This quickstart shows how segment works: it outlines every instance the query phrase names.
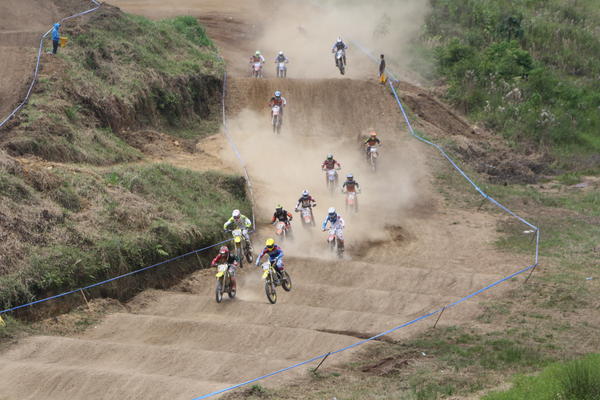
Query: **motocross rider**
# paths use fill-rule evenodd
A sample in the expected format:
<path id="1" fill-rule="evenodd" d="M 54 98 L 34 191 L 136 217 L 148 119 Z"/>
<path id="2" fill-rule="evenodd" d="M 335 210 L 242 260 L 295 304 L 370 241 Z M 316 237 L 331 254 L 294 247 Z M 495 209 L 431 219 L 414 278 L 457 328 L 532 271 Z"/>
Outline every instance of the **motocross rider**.
<path id="1" fill-rule="evenodd" d="M 343 219 L 340 215 L 336 213 L 336 209 L 333 207 L 328 208 L 328 214 L 322 224 L 322 230 L 326 232 L 328 223 L 330 224 L 330 229 L 334 230 L 338 240 L 338 246 L 340 249 L 344 249 L 344 243 L 343 230 L 345 226 L 345 223 Z"/>
<path id="2" fill-rule="evenodd" d="M 237 228 L 241 229 L 244 238 L 250 250 L 252 250 L 252 245 L 248 231 L 252 226 L 252 221 L 248 218 L 240 213 L 240 211 L 236 209 L 237 210 L 233 210 L 231 218 L 225 222 L 224 227 L 223 225 L 224 230 L 233 230 Z"/>
<path id="3" fill-rule="evenodd" d="M 286 98 L 282 96 L 280 91 L 275 91 L 274 95 L 269 101 L 268 105 L 271 109 L 271 118 L 273 115 L 272 108 L 276 105 L 280 107 L 280 113 L 283 118 L 284 107 L 288 104 L 287 103 Z"/>
<path id="4" fill-rule="evenodd" d="M 283 258 L 284 254 L 281 248 L 277 245 L 275 243 L 274 239 L 270 238 L 266 240 L 265 247 L 256 259 L 256 266 L 259 266 L 261 258 L 265 255 L 268 255 L 271 263 L 275 265 L 278 277 L 281 277 L 281 273 L 284 269 Z"/>
<path id="5" fill-rule="evenodd" d="M 373 132 L 370 132 L 369 136 L 364 142 L 367 159 L 368 161 L 369 156 L 369 152 L 371 147 L 376 146 L 381 144 L 381 139 L 377 138 L 377 134 L 375 131 L 371 131 Z"/>
<path id="6" fill-rule="evenodd" d="M 334 53 L 334 59 L 336 67 L 337 65 L 337 60 L 335 54 L 338 50 L 344 50 L 343 55 L 343 61 L 345 66 L 346 64 L 346 51 L 348 47 L 343 41 L 341 37 L 338 37 L 336 42 L 335 43 L 332 48 L 332 53 Z"/>
<path id="7" fill-rule="evenodd" d="M 290 224 L 293 218 L 293 215 L 287 211 L 283 209 L 283 205 L 277 205 L 275 212 L 273 215 L 271 223 L 272 221 L 273 225 L 276 221 L 280 221 L 285 223 L 288 230 L 291 228 L 291 224 Z"/>
<path id="8" fill-rule="evenodd" d="M 234 291 L 236 290 L 236 270 L 239 265 L 239 260 L 237 256 L 231 254 L 227 246 L 222 246 L 219 251 L 218 255 L 212 260 L 211 265 L 212 267 L 216 267 L 219 264 L 226 263 L 228 266 L 228 271 L 230 276 L 231 282 L 231 286 Z"/>
<path id="9" fill-rule="evenodd" d="M 314 226 L 314 216 L 312 212 L 312 207 L 316 207 L 316 200 L 309 194 L 308 190 L 304 190 L 301 197 L 299 199 L 297 204 L 295 208 L 296 211 L 300 211 L 307 208 L 310 210 L 312 222 Z"/>
<path id="10" fill-rule="evenodd" d="M 255 63 L 261 62 L 261 65 L 265 63 L 265 58 L 264 58 L 259 50 L 257 50 L 254 55 L 250 57 L 250 66 L 252 70 Z"/>
<path id="11" fill-rule="evenodd" d="M 288 58 L 284 55 L 283 51 L 279 51 L 278 55 L 275 60 L 276 68 L 276 76 L 278 76 L 279 72 L 279 65 L 277 64 L 284 62 L 285 64 L 289 63 L 289 62 Z M 283 72 L 285 78 L 286 71 L 284 70 Z"/>
<path id="12" fill-rule="evenodd" d="M 332 154 L 328 154 L 326 160 L 323 162 L 321 167 L 323 171 L 327 171 L 337 169 L 341 169 L 341 164 L 336 160 L 334 158 Z M 325 177 L 326 179 L 326 184 L 328 181 L 328 177 L 326 173 Z M 337 183 L 337 178 L 338 180 L 337 173 L 336 174 L 336 185 Z"/>
<path id="13" fill-rule="evenodd" d="M 354 180 L 353 174 L 348 174 L 347 176 L 347 180 L 343 183 L 342 188 L 343 191 L 347 193 L 348 192 L 356 192 L 360 191 L 360 186 L 358 182 Z"/>

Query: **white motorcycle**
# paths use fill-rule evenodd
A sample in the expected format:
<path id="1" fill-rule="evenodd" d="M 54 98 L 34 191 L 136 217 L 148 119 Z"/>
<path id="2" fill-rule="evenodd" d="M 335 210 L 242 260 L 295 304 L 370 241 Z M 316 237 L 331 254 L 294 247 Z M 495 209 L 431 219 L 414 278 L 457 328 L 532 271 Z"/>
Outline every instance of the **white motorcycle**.
<path id="1" fill-rule="evenodd" d="M 287 74 L 287 66 L 285 61 L 281 61 L 283 62 L 277 62 L 277 68 L 276 72 L 277 74 L 277 78 L 286 78 Z"/>
<path id="2" fill-rule="evenodd" d="M 260 62 L 254 62 L 252 66 L 252 76 L 255 78 L 261 78 L 263 77 L 262 66 L 262 62 L 258 61 Z"/>
<path id="3" fill-rule="evenodd" d="M 377 146 L 369 146 L 367 149 L 367 156 L 368 162 L 373 172 L 376 172 L 377 168 L 377 162 L 379 155 Z"/>
<path id="4" fill-rule="evenodd" d="M 304 207 L 300 208 L 295 210 L 295 211 L 300 213 L 301 215 L 301 219 L 303 227 L 315 226 L 314 217 L 313 218 L 312 208 L 310 207 Z"/>
<path id="5" fill-rule="evenodd" d="M 281 130 L 282 124 L 282 115 L 281 111 L 282 111 L 281 107 L 275 104 L 272 108 L 272 122 L 273 132 L 279 134 Z"/>
<path id="6" fill-rule="evenodd" d="M 340 228 L 330 228 L 328 232 L 328 239 L 327 239 L 331 252 L 337 251 L 337 255 L 339 259 L 343 257 L 344 249 L 343 234 Z"/>
<path id="7" fill-rule="evenodd" d="M 342 76 L 345 74 L 346 65 L 345 50 L 341 49 L 335 53 L 336 65 L 339 69 Z"/>
<path id="8" fill-rule="evenodd" d="M 327 187 L 330 193 L 333 194 L 338 183 L 338 176 L 337 169 L 327 169 L 326 171 L 327 183 Z"/>

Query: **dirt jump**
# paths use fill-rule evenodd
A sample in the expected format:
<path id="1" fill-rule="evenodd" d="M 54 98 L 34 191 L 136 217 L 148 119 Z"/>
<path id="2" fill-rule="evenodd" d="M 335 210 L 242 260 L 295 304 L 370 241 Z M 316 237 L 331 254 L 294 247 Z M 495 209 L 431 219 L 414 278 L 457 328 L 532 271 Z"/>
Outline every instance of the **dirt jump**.
<path id="1" fill-rule="evenodd" d="M 435 171 L 445 166 L 434 151 L 409 136 L 394 99 L 376 80 L 377 67 L 352 46 L 349 51 L 349 74 L 341 79 L 330 51 L 339 27 L 324 29 L 318 17 L 308 18 L 309 8 L 285 9 L 267 1 L 120 0 L 115 3 L 126 11 L 157 18 L 185 14 L 200 17 L 228 60 L 230 76 L 226 101 L 230 131 L 253 181 L 258 232 L 253 235 L 254 250 L 262 249 L 265 239 L 275 235 L 269 220 L 278 202 L 291 211 L 305 188 L 316 198 L 316 227 L 302 228 L 297 212 L 293 223 L 294 239 L 280 243 L 285 253 L 285 267 L 292 277 L 293 287 L 290 293 L 280 290 L 276 305 L 268 304 L 258 268 L 247 263 L 238 275 L 238 297 L 216 304 L 214 270 L 199 271 L 169 291 L 152 290 L 141 293 L 126 305 L 123 312 L 113 313 L 81 335 L 69 337 L 35 336 L 21 341 L 0 356 L 0 380 L 11 383 L 0 388 L 0 399 L 190 399 L 288 366 L 311 357 L 341 348 L 403 323 L 452 302 L 516 270 L 523 260 L 495 251 L 493 244 L 497 237 L 495 219 L 487 214 L 449 208 L 433 184 Z M 346 211 L 342 192 L 329 193 L 320 166 L 329 152 L 342 164 L 340 179 L 353 172 L 362 189 L 359 212 Z M 327 235 L 319 229 L 329 207 L 336 207 L 345 220 L 346 252 L 340 260 L 327 248 Z M 369 130 L 376 130 L 382 142 L 379 170 L 371 172 L 359 141 Z M 440 325 L 471 323 L 480 310 L 476 299 L 445 312 Z M 281 134 L 273 133 L 267 101 L 279 89 L 287 100 Z M 248 58 L 258 47 L 270 57 L 265 79 L 249 78 Z M 287 80 L 275 79 L 272 59 L 284 44 L 291 59 Z M 276 43 L 264 22 L 254 16 L 271 6 L 279 19 L 274 28 L 282 31 Z M 223 138 L 213 151 L 230 168 L 239 170 L 239 163 Z M 306 366 L 260 382 L 262 386 L 279 385 L 306 373 Z M 393 333 L 388 339 L 403 339 L 432 325 L 430 320 Z M 354 350 L 329 358 L 325 366 L 351 360 Z M 202 169 L 197 159 L 178 160 L 181 166 Z M 312 24 L 298 24 L 298 16 Z M 501 294 L 502 289 L 482 297 Z"/>

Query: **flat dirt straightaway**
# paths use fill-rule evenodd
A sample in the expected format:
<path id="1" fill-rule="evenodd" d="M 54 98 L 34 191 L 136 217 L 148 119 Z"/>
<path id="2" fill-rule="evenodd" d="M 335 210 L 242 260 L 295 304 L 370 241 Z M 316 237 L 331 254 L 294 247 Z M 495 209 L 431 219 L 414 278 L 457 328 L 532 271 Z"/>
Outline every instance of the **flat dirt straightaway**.
<path id="1" fill-rule="evenodd" d="M 249 265 L 239 273 L 239 292 L 236 300 L 215 304 L 213 271 L 199 271 L 170 291 L 149 290 L 127 303 L 125 311 L 107 316 L 99 325 L 76 337 L 35 336 L 24 340 L 0 356 L 0 379 L 11 384 L 1 386 L 0 400 L 17 399 L 188 399 L 252 378 L 353 343 L 436 309 L 480 288 L 515 270 L 523 261 L 494 251 L 495 220 L 488 215 L 446 208 L 441 197 L 432 186 L 432 174 L 438 158 L 433 151 L 408 136 L 394 100 L 385 89 L 370 80 L 333 78 L 274 80 L 255 80 L 245 77 L 245 68 L 233 66 L 227 100 L 231 132 L 249 169 L 255 188 L 259 231 L 254 237 L 255 249 L 273 232 L 268 220 L 277 202 L 292 210 L 302 189 L 310 189 L 319 202 L 315 212 L 320 223 L 329 206 L 337 206 L 346 220 L 347 253 L 344 260 L 337 260 L 327 251 L 324 234 L 317 228 L 304 230 L 295 220 L 295 240 L 283 243 L 287 266 L 295 286 L 289 294 L 280 290 L 277 305 L 268 305 L 258 271 Z M 189 13 L 214 22 L 208 26 L 229 59 L 245 63 L 245 50 L 238 40 L 229 41 L 220 25 L 238 21 L 238 27 L 251 26 L 253 4 L 267 5 L 268 1 L 204 2 L 185 1 L 119 0 L 125 10 L 158 17 Z M 350 215 L 344 211 L 342 194 L 327 194 L 320 164 L 329 151 L 343 164 L 342 174 L 353 172 L 362 186 L 359 213 Z M 384 141 L 379 172 L 375 174 L 368 170 L 357 138 L 375 128 Z M 282 90 L 288 101 L 282 134 L 277 136 L 271 131 L 266 103 L 274 90 Z M 455 324 L 472 320 L 478 311 L 476 302 L 469 302 L 445 312 L 440 324 Z M 222 140 L 219 146 L 210 145 L 234 169 L 238 164 Z M 402 339 L 429 325 L 425 322 L 390 335 L 392 339 Z M 260 383 L 277 384 L 306 372 L 301 368 Z M 204 160 L 176 157 L 178 165 L 202 170 Z M 345 352 L 328 361 L 326 366 L 350 359 L 353 352 Z M 328 59 L 329 68 L 335 73 L 332 59 Z M 362 57 L 354 51 L 352 61 Z M 242 27 L 237 34 L 249 35 Z"/>

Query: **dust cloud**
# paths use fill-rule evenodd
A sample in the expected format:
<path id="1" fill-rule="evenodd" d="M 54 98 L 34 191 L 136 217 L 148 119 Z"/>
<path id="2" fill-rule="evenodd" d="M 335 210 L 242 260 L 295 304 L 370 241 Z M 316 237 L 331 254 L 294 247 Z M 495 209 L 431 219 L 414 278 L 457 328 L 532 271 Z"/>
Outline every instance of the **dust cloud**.
<path id="1" fill-rule="evenodd" d="M 284 51 L 290 60 L 290 75 L 296 78 L 331 78 L 340 76 L 336 69 L 331 49 L 337 37 L 341 36 L 349 46 L 348 55 L 348 77 L 355 78 L 367 76 L 375 77 L 377 69 L 349 40 L 354 40 L 371 49 L 377 58 L 381 52 L 386 54 L 388 65 L 403 66 L 407 64 L 408 58 L 407 46 L 416 38 L 429 10 L 429 2 L 421 0 L 381 0 L 355 2 L 346 0 L 324 1 L 319 7 L 310 1 L 300 0 L 280 1 L 274 2 L 262 0 L 262 6 L 271 9 L 269 18 L 260 36 L 256 41 L 256 45 L 267 57 L 267 73 L 275 73 L 274 58 L 278 51 Z"/>
<path id="2" fill-rule="evenodd" d="M 391 240 L 387 227 L 400 226 L 417 200 L 417 184 L 424 174 L 406 144 L 409 138 L 401 134 L 398 115 L 391 110 L 392 104 L 383 101 L 380 114 L 361 112 L 361 104 L 347 94 L 356 93 L 369 102 L 380 101 L 384 94 L 381 88 L 370 83 L 338 80 L 288 82 L 285 86 L 289 104 L 284 117 L 284 126 L 280 136 L 272 132 L 269 111 L 265 104 L 271 88 L 278 87 L 276 82 L 255 81 L 251 79 L 239 79 L 232 82 L 234 86 L 250 87 L 263 86 L 262 90 L 248 90 L 248 101 L 252 105 L 244 108 L 229 124 L 231 133 L 247 166 L 254 188 L 259 233 L 254 237 L 259 248 L 265 238 L 274 235 L 274 228 L 268 225 L 276 204 L 281 204 L 292 213 L 302 191 L 306 189 L 316 198 L 317 206 L 314 210 L 317 227 L 303 229 L 298 213 L 294 213 L 294 240 L 285 244 L 286 253 L 297 256 L 332 257 L 325 246 L 326 233 L 320 231 L 320 224 L 325 219 L 328 207 L 335 207 L 346 221 L 346 237 L 349 248 L 367 240 Z M 367 164 L 359 138 L 373 128 L 378 131 L 383 142 L 378 172 L 372 172 Z M 342 181 L 348 173 L 353 173 L 362 190 L 358 198 L 360 208 L 358 214 L 345 210 L 345 197 L 341 192 Z M 332 194 L 327 191 L 325 175 L 319 168 L 329 152 L 342 164 L 338 190 Z M 330 103 L 331 93 L 341 92 L 342 101 Z M 230 150 L 226 149 L 223 157 L 234 163 Z"/>

